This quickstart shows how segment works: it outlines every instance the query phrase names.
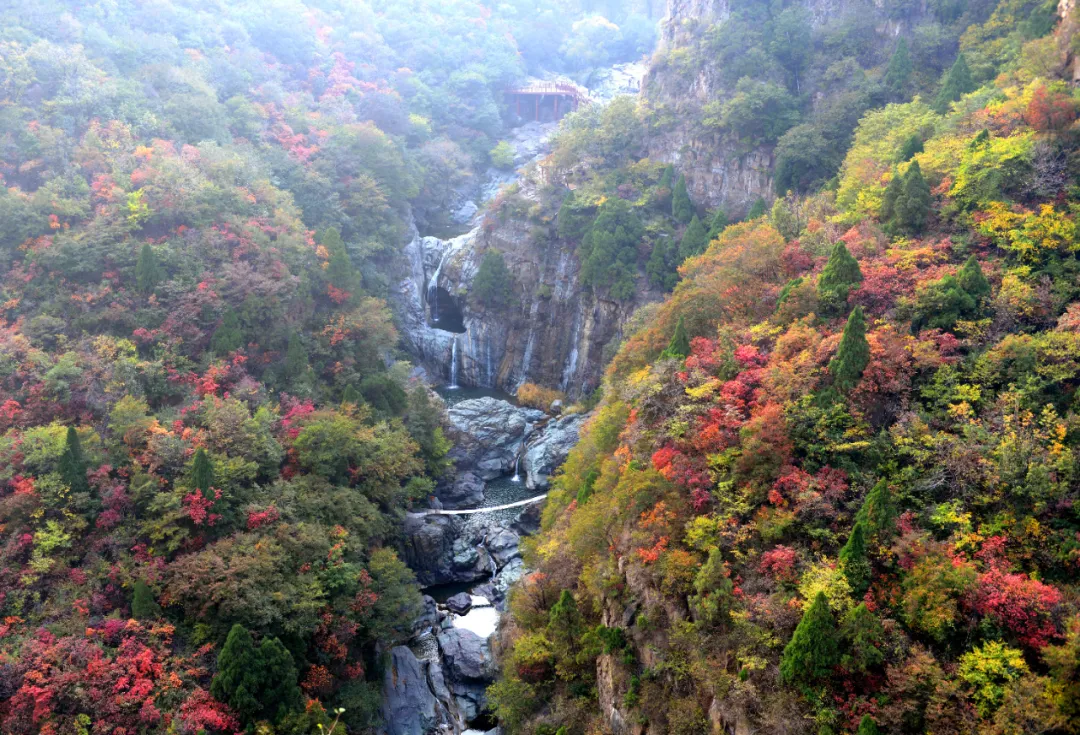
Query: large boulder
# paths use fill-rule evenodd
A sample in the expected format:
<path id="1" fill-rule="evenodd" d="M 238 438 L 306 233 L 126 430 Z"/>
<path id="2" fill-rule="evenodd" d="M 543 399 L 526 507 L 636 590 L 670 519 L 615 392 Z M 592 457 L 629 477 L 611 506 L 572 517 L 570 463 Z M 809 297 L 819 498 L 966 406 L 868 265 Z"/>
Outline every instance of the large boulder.
<path id="1" fill-rule="evenodd" d="M 454 477 L 452 482 L 442 485 L 436 490 L 436 497 L 444 509 L 451 509 L 478 507 L 484 500 L 485 483 L 482 478 L 474 473 L 466 471 L 458 474 Z"/>
<path id="2" fill-rule="evenodd" d="M 493 563 L 486 549 L 472 545 L 461 537 L 461 522 L 452 516 L 412 514 L 406 516 L 403 537 L 403 558 L 416 575 L 421 586 L 470 582 L 482 579 L 492 572 Z"/>
<path id="3" fill-rule="evenodd" d="M 470 470 L 485 480 L 490 480 L 512 471 L 519 452 L 535 423 L 544 419 L 545 414 L 537 410 L 517 407 L 505 401 L 489 397 L 461 401 L 448 409 L 449 437 L 455 445 L 449 456 L 460 470 Z"/>
<path id="4" fill-rule="evenodd" d="M 486 708 L 486 688 L 495 680 L 496 668 L 488 642 L 469 630 L 453 627 L 439 633 L 438 639 L 443 665 L 443 669 L 450 691 L 454 694 L 455 702 L 466 721 L 474 719 Z"/>
<path id="5" fill-rule="evenodd" d="M 429 685 L 424 667 L 408 647 L 399 646 L 392 649 L 384 677 L 382 712 L 386 735 L 425 735 L 436 732 L 440 723 L 441 708 Z"/>
<path id="6" fill-rule="evenodd" d="M 571 414 L 551 421 L 535 434 L 530 440 L 522 461 L 523 467 L 526 473 L 526 484 L 529 489 L 545 489 L 548 485 L 550 476 L 563 462 L 578 440 L 581 429 L 589 416 L 585 414 Z"/>
<path id="7" fill-rule="evenodd" d="M 483 543 L 484 547 L 495 562 L 498 569 L 502 569 L 507 563 L 516 558 L 521 558 L 519 549 L 520 539 L 519 535 L 508 529 L 498 526 L 493 526 L 487 530 Z"/>

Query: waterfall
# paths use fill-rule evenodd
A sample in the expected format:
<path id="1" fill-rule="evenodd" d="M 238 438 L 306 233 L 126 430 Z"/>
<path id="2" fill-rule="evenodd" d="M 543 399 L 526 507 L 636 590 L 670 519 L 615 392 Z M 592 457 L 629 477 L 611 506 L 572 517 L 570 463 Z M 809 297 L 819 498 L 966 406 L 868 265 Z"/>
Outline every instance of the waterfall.
<path id="1" fill-rule="evenodd" d="M 459 387 L 457 383 L 458 367 L 457 351 L 458 349 L 458 335 L 455 333 L 452 343 L 452 347 L 450 371 L 450 383 L 447 387 L 450 389 L 456 389 Z"/>
<path id="2" fill-rule="evenodd" d="M 432 321 L 436 323 L 439 321 L 438 308 L 438 282 L 442 268 L 454 251 L 453 242 L 447 243 L 447 245 L 429 282 L 427 290 L 427 300 L 432 310 Z"/>
<path id="3" fill-rule="evenodd" d="M 515 463 L 515 468 L 513 477 L 511 479 L 512 482 L 521 482 L 520 473 L 520 465 L 521 457 L 524 451 L 525 443 L 523 438 L 522 444 L 517 453 Z"/>
<path id="4" fill-rule="evenodd" d="M 579 354 L 578 347 L 579 336 L 581 325 L 581 313 L 580 308 L 575 315 L 571 335 L 571 348 L 566 365 L 565 365 L 561 381 L 560 388 L 563 393 L 567 393 L 571 381 L 575 376 L 577 368 Z"/>

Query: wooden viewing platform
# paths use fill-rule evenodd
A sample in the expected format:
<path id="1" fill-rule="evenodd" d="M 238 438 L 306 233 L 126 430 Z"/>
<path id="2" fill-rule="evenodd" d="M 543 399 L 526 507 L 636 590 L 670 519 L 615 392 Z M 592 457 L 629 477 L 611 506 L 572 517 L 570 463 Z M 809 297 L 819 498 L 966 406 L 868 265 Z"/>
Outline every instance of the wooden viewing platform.
<path id="1" fill-rule="evenodd" d="M 556 121 L 560 119 L 560 99 L 563 103 L 563 115 L 568 110 L 575 110 L 583 104 L 587 104 L 590 100 L 584 90 L 572 84 L 556 82 L 536 82 L 525 85 L 506 89 L 505 94 L 514 98 L 515 111 L 518 116 L 522 117 L 522 99 L 532 98 L 534 109 L 534 120 L 540 121 L 542 109 L 546 112 L 549 107 L 552 113 L 552 119 Z"/>

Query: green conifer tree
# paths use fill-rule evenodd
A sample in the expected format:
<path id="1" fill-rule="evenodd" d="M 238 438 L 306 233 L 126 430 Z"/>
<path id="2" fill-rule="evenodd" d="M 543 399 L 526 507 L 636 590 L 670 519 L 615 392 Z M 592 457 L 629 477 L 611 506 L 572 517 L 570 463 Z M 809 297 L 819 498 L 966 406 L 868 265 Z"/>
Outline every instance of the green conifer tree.
<path id="1" fill-rule="evenodd" d="M 861 306 L 856 306 L 849 315 L 836 355 L 830 362 L 828 367 L 835 388 L 842 392 L 848 392 L 857 385 L 869 361 L 870 350 L 866 337 L 866 325 Z"/>
<path id="2" fill-rule="evenodd" d="M 982 271 L 980 264 L 975 255 L 971 255 L 958 272 L 956 278 L 961 288 L 979 304 L 989 297 L 991 293 L 991 287 Z"/>
<path id="3" fill-rule="evenodd" d="M 281 719 L 285 714 L 298 708 L 301 701 L 301 692 L 297 684 L 298 675 L 293 657 L 277 637 L 263 639 L 259 647 L 259 655 L 262 671 L 262 686 L 258 698 L 262 705 L 263 714 L 276 721 Z"/>
<path id="4" fill-rule="evenodd" d="M 151 620 L 160 616 L 161 610 L 155 599 L 152 591 L 142 578 L 138 578 L 134 585 L 133 596 L 131 606 L 132 617 L 137 620 Z"/>
<path id="5" fill-rule="evenodd" d="M 441 477 L 450 466 L 446 457 L 452 445 L 443 432 L 440 411 L 431 400 L 426 387 L 418 384 L 409 394 L 407 412 L 405 423 L 407 430 L 419 447 L 429 475 L 436 478 Z"/>
<path id="6" fill-rule="evenodd" d="M 135 269 L 136 285 L 139 292 L 145 295 L 151 294 L 160 282 L 163 276 L 155 251 L 149 243 L 144 243 L 140 250 Z"/>
<path id="7" fill-rule="evenodd" d="M 897 101 L 906 100 L 913 71 L 913 65 L 906 40 L 901 37 L 891 57 L 883 80 L 884 85 L 892 100 Z"/>
<path id="8" fill-rule="evenodd" d="M 910 160 L 917 154 L 923 152 L 924 148 L 922 138 L 914 134 L 907 138 L 901 147 L 897 157 L 898 162 L 906 162 Z"/>
<path id="9" fill-rule="evenodd" d="M 934 109 L 940 114 L 945 114 L 949 109 L 951 103 L 957 101 L 964 95 L 972 91 L 976 88 L 964 55 L 959 54 L 943 80 L 942 85 L 934 101 Z"/>
<path id="10" fill-rule="evenodd" d="M 68 427 L 64 447 L 58 463 L 59 473 L 63 481 L 70 489 L 72 493 L 90 493 L 90 488 L 87 473 L 87 465 L 82 451 L 79 437 L 74 427 Z"/>
<path id="11" fill-rule="evenodd" d="M 243 345 L 243 334 L 239 318 L 235 311 L 229 306 L 223 315 L 221 323 L 215 331 L 211 343 L 211 350 L 220 356 L 239 350 Z"/>
<path id="12" fill-rule="evenodd" d="M 191 482 L 193 488 L 201 490 L 205 495 L 214 484 L 214 473 L 213 464 L 208 454 L 204 449 L 200 447 L 196 451 L 193 459 L 191 473 Z"/>
<path id="13" fill-rule="evenodd" d="M 578 241 L 586 234 L 593 219 L 590 213 L 579 206 L 575 192 L 570 191 L 561 203 L 557 218 L 557 234 L 560 239 Z"/>
<path id="14" fill-rule="evenodd" d="M 678 280 L 678 274 L 670 252 L 676 247 L 670 238 L 658 238 L 646 264 L 646 275 L 649 281 L 654 287 L 667 291 L 673 289 Z"/>
<path id="15" fill-rule="evenodd" d="M 226 704 L 236 711 L 244 722 L 250 722 L 260 714 L 262 705 L 258 698 L 262 688 L 262 667 L 259 653 L 248 630 L 240 624 L 234 624 L 217 659 L 217 671 L 211 683 L 211 694 L 218 700 Z"/>
<path id="16" fill-rule="evenodd" d="M 308 370 L 308 355 L 298 334 L 294 332 L 290 335 L 287 347 L 284 367 L 286 379 L 295 381 L 305 376 Z"/>
<path id="17" fill-rule="evenodd" d="M 671 189 L 674 181 L 674 169 L 673 165 L 669 164 L 663 169 L 658 185 L 661 188 Z"/>
<path id="18" fill-rule="evenodd" d="M 354 295 L 359 287 L 356 270 L 338 230 L 332 227 L 323 232 L 321 243 L 327 250 L 329 257 L 327 268 L 327 274 L 330 284 L 335 288 Z"/>
<path id="19" fill-rule="evenodd" d="M 667 347 L 660 355 L 660 359 L 675 359 L 684 360 L 690 353 L 690 347 L 689 338 L 684 326 L 683 318 L 680 316 L 672 337 Z"/>
<path id="20" fill-rule="evenodd" d="M 839 655 L 835 621 L 824 592 L 818 592 L 810 606 L 805 612 L 796 629 L 792 638 L 783 651 L 780 667 L 781 676 L 785 682 L 809 685 L 829 676 L 833 668 L 839 661 Z"/>
<path id="21" fill-rule="evenodd" d="M 851 255 L 843 242 L 837 242 L 832 249 L 830 256 L 818 280 L 817 288 L 819 300 L 824 310 L 831 313 L 839 313 L 846 307 L 848 295 L 851 288 L 861 282 L 863 277 L 857 260 Z"/>
<path id="22" fill-rule="evenodd" d="M 842 665 L 850 671 L 864 672 L 881 664 L 885 658 L 880 646 L 884 638 L 884 629 L 876 615 L 869 610 L 865 603 L 860 603 L 845 615 L 842 626 L 843 654 L 841 658 Z"/>
<path id="23" fill-rule="evenodd" d="M 696 215 L 694 215 L 691 220 L 684 234 L 679 246 L 678 258 L 680 263 L 693 256 L 698 255 L 704 252 L 709 242 L 705 228 Z"/>
<path id="24" fill-rule="evenodd" d="M 354 406 L 359 405 L 362 399 L 359 393 L 352 384 L 348 384 L 343 391 L 341 401 L 342 404 L 350 404 Z"/>
<path id="25" fill-rule="evenodd" d="M 759 196 L 749 210 L 745 219 L 748 221 L 752 221 L 760 218 L 764 216 L 768 210 L 767 204 L 764 198 Z"/>
<path id="26" fill-rule="evenodd" d="M 886 479 L 880 479 L 867 494 L 855 518 L 856 523 L 860 523 L 864 526 L 865 534 L 869 538 L 884 542 L 891 536 L 897 515 L 897 511 Z"/>
<path id="27" fill-rule="evenodd" d="M 480 304 L 487 308 L 496 309 L 505 309 L 513 302 L 513 277 L 505 262 L 504 254 L 496 250 L 488 250 L 484 254 L 470 290 L 470 295 Z"/>
<path id="28" fill-rule="evenodd" d="M 895 217 L 896 207 L 896 203 L 902 194 L 903 188 L 903 177 L 895 168 L 883 195 L 882 204 L 879 214 L 879 221 L 888 227 Z"/>
<path id="29" fill-rule="evenodd" d="M 723 625 L 728 621 L 734 599 L 733 594 L 734 586 L 726 565 L 718 548 L 713 547 L 709 552 L 708 558 L 695 575 L 694 584 L 695 594 L 689 597 L 690 608 L 698 622 L 705 625 Z"/>
<path id="30" fill-rule="evenodd" d="M 579 644 L 583 629 L 583 621 L 575 599 L 570 591 L 564 589 L 561 593 L 559 599 L 550 609 L 547 629 L 549 638 L 556 647 L 560 655 L 564 657 L 573 651 Z"/>
<path id="31" fill-rule="evenodd" d="M 857 597 L 863 596 L 869 587 L 872 576 L 872 569 L 867 553 L 864 526 L 862 522 L 856 522 L 845 545 L 840 551 L 839 560 L 844 575 L 852 589 L 853 594 Z"/>
<path id="32" fill-rule="evenodd" d="M 857 733 L 857 735 L 880 735 L 881 732 L 875 722 L 870 715 L 864 715 L 860 723 Z"/>
<path id="33" fill-rule="evenodd" d="M 921 173 L 921 168 L 917 160 L 913 160 L 904 174 L 903 178 L 901 195 L 897 198 L 894 208 L 894 221 L 896 228 L 903 232 L 911 234 L 919 234 L 925 229 L 927 217 L 931 208 L 931 194 L 929 185 Z"/>
<path id="34" fill-rule="evenodd" d="M 685 176 L 680 175 L 675 185 L 672 196 L 672 215 L 677 222 L 684 224 L 689 224 L 693 216 L 693 206 L 688 193 Z"/>
<path id="35" fill-rule="evenodd" d="M 718 237 L 728 225 L 729 221 L 726 213 L 723 208 L 719 208 L 714 215 L 710 223 L 708 235 L 708 240 L 710 241 Z"/>

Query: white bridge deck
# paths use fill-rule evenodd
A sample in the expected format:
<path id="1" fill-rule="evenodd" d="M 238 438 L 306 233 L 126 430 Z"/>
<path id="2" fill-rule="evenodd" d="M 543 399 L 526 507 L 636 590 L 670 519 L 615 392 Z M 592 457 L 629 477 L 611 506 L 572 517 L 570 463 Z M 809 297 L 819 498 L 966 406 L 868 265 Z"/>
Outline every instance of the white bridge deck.
<path id="1" fill-rule="evenodd" d="M 456 510 L 426 510 L 412 513 L 409 515 L 464 515 L 491 512 L 523 506 L 538 502 L 547 498 L 547 493 L 535 497 L 498 506 Z"/>

